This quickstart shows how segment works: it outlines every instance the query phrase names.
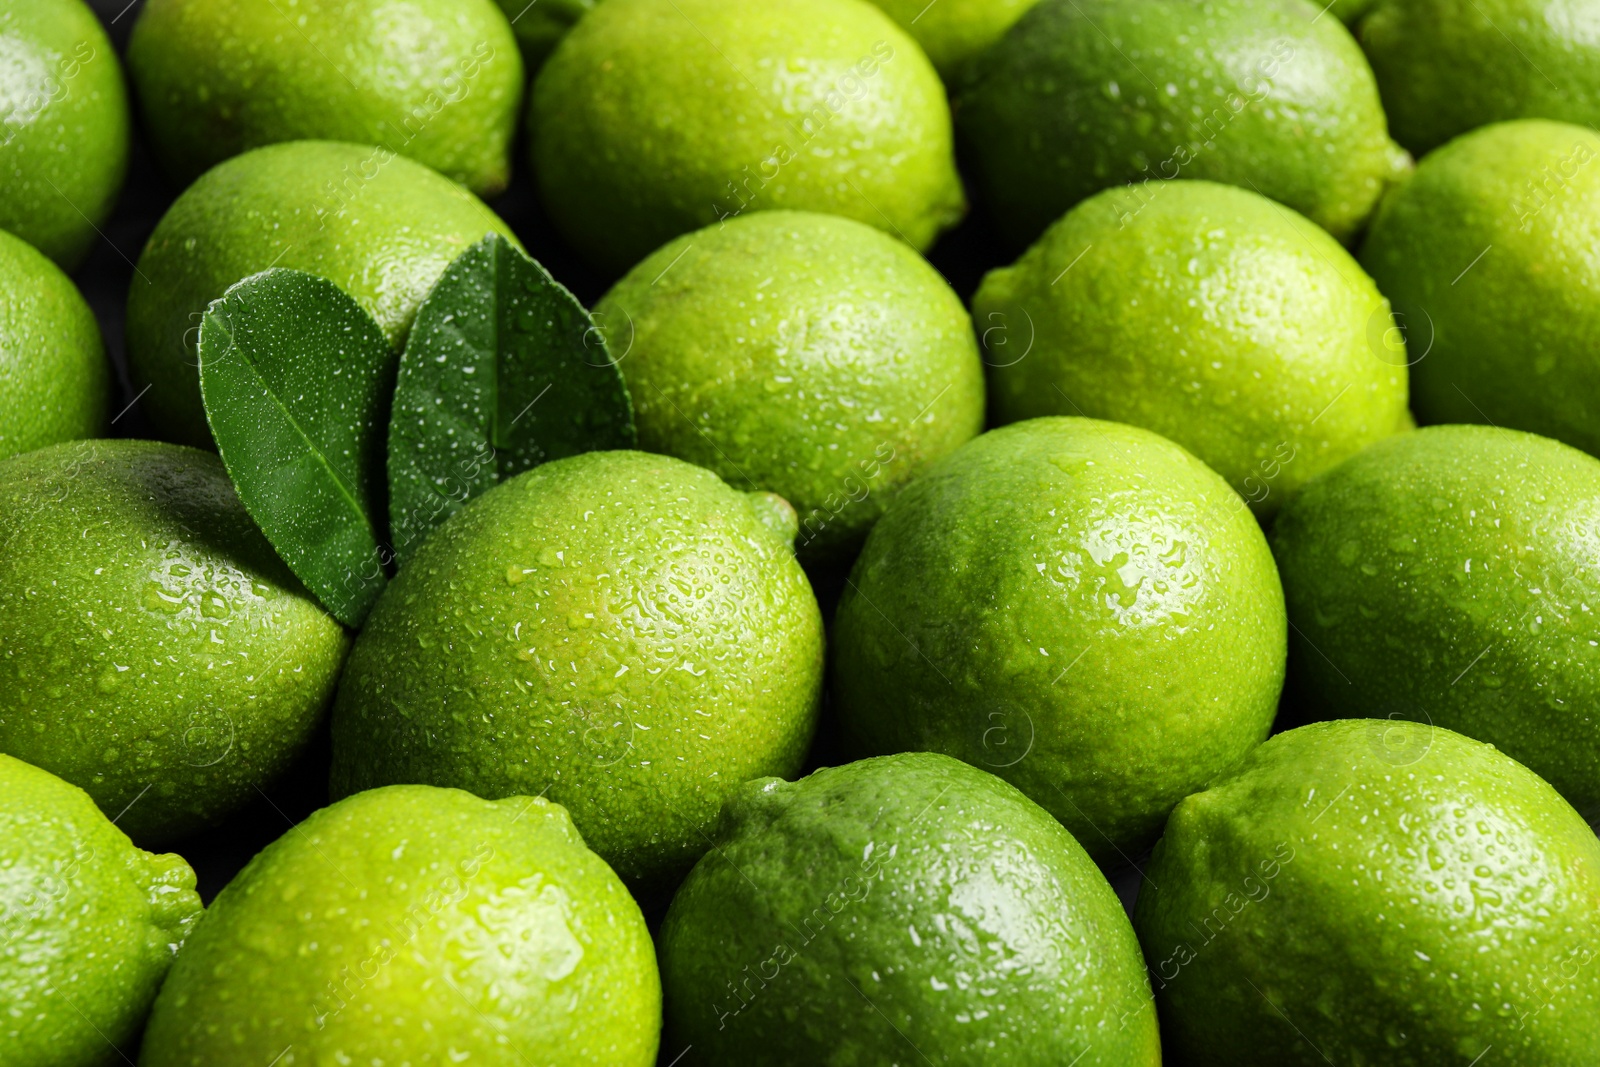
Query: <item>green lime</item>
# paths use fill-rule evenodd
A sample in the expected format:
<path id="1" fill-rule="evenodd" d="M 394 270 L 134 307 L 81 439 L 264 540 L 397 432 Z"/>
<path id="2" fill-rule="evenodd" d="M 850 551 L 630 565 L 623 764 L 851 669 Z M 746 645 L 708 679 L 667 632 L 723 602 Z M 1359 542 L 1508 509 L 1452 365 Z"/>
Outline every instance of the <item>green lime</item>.
<path id="1" fill-rule="evenodd" d="M 1592 1067 L 1600 1038 L 1600 840 L 1544 781 L 1491 747 L 1446 730 L 1377 718 L 1313 724 L 1275 736 L 1219 781 L 1177 805 L 1143 881 L 1133 920 L 1154 980 L 1168 1058 L 1194 1067 L 1372 1065 L 1419 1067 L 1501 1063 L 1545 1067 Z"/>
<path id="2" fill-rule="evenodd" d="M 1377 713 L 1437 724 L 1492 744 L 1540 774 L 1582 812 L 1600 817 L 1600 626 L 1592 615 L 1600 600 L 1593 532 L 1600 517 L 1600 460 L 1535 435 L 1489 427 L 1440 425 L 1384 441 L 1308 485 L 1279 516 L 1272 535 L 1295 635 L 1292 644 L 1292 693 L 1315 718 Z"/>
<path id="3" fill-rule="evenodd" d="M 0 227 L 27 241 L 68 271 L 78 266 L 114 206 L 126 173 L 131 132 L 128 103 L 117 56 L 96 15 L 80 0 L 15 0 L 0 7 Z"/>
<path id="4" fill-rule="evenodd" d="M 1534 119 L 1492 125 L 1462 137 L 1423 159 L 1414 178 L 1388 198 L 1373 223 L 1361 259 L 1406 326 L 1411 351 L 1413 403 L 1421 421 L 1487 423 L 1545 434 L 1593 453 L 1600 452 L 1600 363 L 1594 356 L 1600 330 L 1600 200 L 1600 134 L 1577 126 Z"/>
<path id="5" fill-rule="evenodd" d="M 529 70 L 535 71 L 573 25 L 595 6 L 598 0 L 542 0 L 536 3 L 531 0 L 495 0 L 510 21 Z"/>
<path id="6" fill-rule="evenodd" d="M 1286 657 L 1282 590 L 1265 539 L 1247 507 L 1220 477 L 1174 443 L 1134 426 L 1076 418 L 1045 418 L 986 433 L 937 464 L 899 496 L 871 532 L 838 607 L 833 634 L 832 680 L 844 730 L 866 753 L 936 750 L 994 771 L 1053 814 L 1101 863 L 1130 858 L 1155 839 L 1170 809 L 1264 740 L 1274 718 Z"/>
<path id="7" fill-rule="evenodd" d="M 823 632 L 815 597 L 784 536 L 772 530 L 770 503 L 733 491 L 711 472 L 669 457 L 619 451 L 589 453 L 541 465 L 477 497 L 425 540 L 378 601 L 356 644 L 338 694 L 333 720 L 333 793 L 340 796 L 377 785 L 416 782 L 465 788 L 481 796 L 545 795 L 567 807 L 591 846 L 643 894 L 668 890 L 697 859 L 724 800 L 747 778 L 799 771 L 814 729 L 822 676 Z M 794 513 L 786 508 L 788 538 L 794 536 Z"/>
<path id="8" fill-rule="evenodd" d="M 1464 6 L 1456 0 L 1370 0 L 1356 30 L 1375 74 L 1396 139 L 1419 155 L 1477 127 L 1505 120 L 1535 118 L 1560 120 L 1590 127 L 1600 122 L 1600 39 L 1594 28 L 1600 10 L 1592 0 L 1473 0 Z M 1527 175 L 1535 184 L 1547 180 L 1542 173 Z"/>
<path id="9" fill-rule="evenodd" d="M 716 847 L 700 861 L 673 900 L 661 933 L 662 972 L 667 1004 L 667 1052 L 688 1044 L 701 1062 L 752 1064 L 1073 1064 L 1077 1067 L 1155 1067 L 1162 1059 L 1149 983 L 1132 929 L 1116 896 L 1084 850 L 1048 813 L 999 778 L 935 753 L 906 753 L 821 770 L 794 784 L 771 778 L 748 783 L 730 800 L 718 829 Z"/>
<path id="10" fill-rule="evenodd" d="M 111 440 L 63 443 L 0 462 L 0 750 L 35 764 L 82 788 L 137 842 L 165 842 L 221 819 L 257 794 L 302 749 L 331 698 L 348 639 L 285 568 L 244 510 L 217 457 L 190 449 L 139 441 Z"/>
<path id="11" fill-rule="evenodd" d="M 139 1061 L 142 1067 L 304 1067 L 333 1064 L 475 1064 L 646 1067 L 655 1063 L 662 1003 L 653 947 L 641 912 L 615 874 L 586 846 L 562 807 L 533 796 L 484 801 L 458 790 L 397 786 L 361 793 L 316 813 L 259 853 L 218 896 L 177 960 L 152 1012 Z"/>
<path id="12" fill-rule="evenodd" d="M 1026 245 L 1071 206 L 1100 190 L 1128 182 L 1131 196 L 1160 199 L 1168 179 L 1199 178 L 1247 187 L 1295 209 L 1342 240 L 1351 239 L 1367 220 L 1388 183 L 1406 171 L 1410 159 L 1389 138 L 1373 75 L 1358 46 L 1336 18 L 1317 18 L 1320 5 L 1294 0 L 1045 0 L 1033 7 L 981 61 L 956 103 L 958 129 L 977 189 L 1014 245 Z"/>
<path id="13" fill-rule="evenodd" d="M 1002 39 L 1007 31 L 1037 0 L 872 0 L 909 33 L 922 47 L 948 85 L 959 85 L 974 60 Z"/>
<path id="14" fill-rule="evenodd" d="M 58 442 L 97 436 L 107 425 L 110 375 L 98 324 L 79 291 L 59 268 L 31 245 L 0 230 L 0 459 Z"/>
<path id="15" fill-rule="evenodd" d="M 675 239 L 640 263 L 595 307 L 633 395 L 640 447 L 704 465 L 732 484 L 773 491 L 789 501 L 800 515 L 799 551 L 806 562 L 847 562 L 889 500 L 924 468 L 982 430 L 984 404 L 981 366 L 967 310 L 939 273 L 905 244 L 866 225 L 834 215 L 761 211 Z"/>
<path id="16" fill-rule="evenodd" d="M 397 347 L 403 343 L 415 311 L 449 263 L 490 231 L 516 240 L 505 223 L 468 191 L 429 169 L 382 148 L 326 142 L 293 142 L 254 150 L 215 167 L 178 198 L 152 234 L 128 293 L 128 357 L 136 388 L 150 387 L 142 402 L 154 425 L 175 441 L 210 447 L 211 438 L 201 403 L 195 350 L 203 312 L 234 283 L 274 266 L 302 270 L 334 281 L 370 313 Z"/>
<path id="17" fill-rule="evenodd" d="M 500 193 L 510 181 L 510 150 L 523 91 L 524 69 L 515 38 L 494 0 L 327 0 L 285 5 L 257 0 L 148 0 L 135 26 L 128 49 L 129 71 L 140 98 L 145 130 L 161 165 L 184 186 L 223 160 L 257 147 L 286 141 L 324 140 L 383 146 L 387 153 L 412 158 L 486 196 Z M 321 193 L 323 174 L 307 175 Z"/>
<path id="18" fill-rule="evenodd" d="M 943 86 L 920 48 L 882 12 L 858 0 L 791 0 L 753 5 L 736 0 L 605 0 L 562 41 L 534 82 L 530 115 L 532 165 L 554 224 L 582 255 L 618 275 L 673 237 L 752 211 L 784 208 L 842 215 L 884 229 L 923 251 L 965 212 L 964 194 L 954 163 L 949 111 Z"/>
<path id="19" fill-rule="evenodd" d="M 1403 421 L 1407 403 L 1406 348 L 1379 288 L 1337 242 L 1302 217 L 1249 191 L 1198 180 L 1155 184 L 1146 191 L 1108 190 L 1071 209 L 1015 265 L 989 273 L 974 299 L 974 316 L 985 337 L 993 414 L 1000 423 L 1046 415 L 1081 415 L 1131 423 L 1174 439 L 1218 472 L 1267 519 L 1299 485 L 1393 431 Z"/>
<path id="20" fill-rule="evenodd" d="M 134 847 L 81 790 L 36 767 L 0 753 L 0 943 L 0 1062 L 12 1067 L 83 1067 L 120 1062 L 117 1049 L 136 1036 L 173 957 L 202 912 L 193 872 L 179 855 L 153 855 Z"/>

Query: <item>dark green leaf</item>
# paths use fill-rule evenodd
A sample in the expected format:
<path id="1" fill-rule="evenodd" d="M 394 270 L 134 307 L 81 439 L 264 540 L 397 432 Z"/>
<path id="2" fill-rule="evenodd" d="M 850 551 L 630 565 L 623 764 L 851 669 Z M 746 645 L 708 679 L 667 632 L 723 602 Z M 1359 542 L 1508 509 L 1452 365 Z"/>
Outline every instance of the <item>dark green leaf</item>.
<path id="1" fill-rule="evenodd" d="M 389 432 L 388 468 L 391 524 L 396 555 L 402 562 L 430 530 L 472 498 L 504 479 L 547 461 L 594 450 L 635 447 L 636 441 L 631 400 L 600 332 L 580 303 L 536 262 L 494 233 L 452 262 L 420 308 L 401 360 Z"/>
<path id="2" fill-rule="evenodd" d="M 396 360 L 379 326 L 347 294 L 325 279 L 293 270 L 273 269 L 239 282 L 206 310 L 199 337 L 201 388 L 206 414 L 225 466 L 248 512 L 293 572 L 336 618 L 352 627 L 360 624 L 386 581 L 377 525 L 383 513 L 382 447 Z"/>

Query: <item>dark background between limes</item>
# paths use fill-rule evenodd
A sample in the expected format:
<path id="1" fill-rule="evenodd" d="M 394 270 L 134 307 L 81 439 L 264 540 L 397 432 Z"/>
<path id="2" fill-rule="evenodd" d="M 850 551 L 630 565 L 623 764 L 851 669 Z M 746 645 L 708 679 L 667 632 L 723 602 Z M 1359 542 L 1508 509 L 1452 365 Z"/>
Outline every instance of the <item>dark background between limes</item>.
<path id="1" fill-rule="evenodd" d="M 99 321 L 116 373 L 113 437 L 157 438 L 137 402 L 127 376 L 123 333 L 128 287 L 142 282 L 134 267 L 152 230 L 181 190 L 161 176 L 145 146 L 135 99 L 134 141 L 129 175 L 116 210 L 75 278 Z M 201 897 L 208 903 L 259 850 L 328 801 L 329 743 L 325 725 L 301 759 L 279 780 L 265 787 L 261 796 L 220 825 L 173 846 L 196 869 Z M 538 199 L 525 162 L 525 148 L 520 139 L 513 153 L 513 182 L 506 193 L 488 203 L 512 227 L 532 255 L 587 306 L 593 306 L 612 281 L 586 267 L 555 232 Z M 975 207 L 966 220 L 937 243 L 928 256 L 967 303 L 985 272 L 1012 260 L 982 211 Z M 144 0 L 89 0 L 122 53 Z M 839 749 L 827 708 L 806 771 L 849 759 Z M 812 573 L 818 598 L 829 621 L 843 581 L 843 573 Z M 1131 909 L 1141 875 L 1136 868 L 1112 873 L 1112 882 L 1125 905 Z"/>

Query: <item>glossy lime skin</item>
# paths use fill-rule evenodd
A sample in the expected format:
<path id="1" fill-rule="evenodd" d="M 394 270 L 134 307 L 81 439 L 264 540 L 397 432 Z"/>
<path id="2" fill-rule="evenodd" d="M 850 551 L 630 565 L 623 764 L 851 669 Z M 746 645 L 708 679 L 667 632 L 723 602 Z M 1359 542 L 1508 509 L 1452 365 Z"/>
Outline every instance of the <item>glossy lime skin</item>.
<path id="1" fill-rule="evenodd" d="M 218 821 L 252 798 L 302 749 L 331 698 L 349 638 L 294 579 L 250 520 L 216 456 L 175 446 L 123 439 L 62 443 L 0 462 L 0 750 L 35 764 L 82 788 L 137 842 L 158 844 Z"/>
<path id="2" fill-rule="evenodd" d="M 1145 196 L 1160 196 L 1163 181 L 1195 177 L 1247 187 L 1297 210 L 1343 241 L 1351 238 L 1371 214 L 1387 183 L 1406 170 L 1408 158 L 1389 138 L 1373 75 L 1357 44 L 1335 18 L 1316 19 L 1320 6 L 1303 0 L 1046 0 L 1033 7 L 986 56 L 957 100 L 957 125 L 977 194 L 983 197 L 1010 241 L 1025 246 L 1072 205 L 1104 188 L 1137 182 Z"/>
<path id="3" fill-rule="evenodd" d="M 1142 883 L 1133 921 L 1152 971 L 1169 1059 L 1198 1066 L 1354 1064 L 1433 1067 L 1481 1062 L 1567 1067 L 1592 1065 L 1600 1037 L 1600 847 L 1593 832 L 1545 782 L 1505 755 L 1451 731 L 1378 718 L 1312 724 L 1274 737 L 1221 780 L 1177 806 Z"/>
<path id="4" fill-rule="evenodd" d="M 956 293 L 930 265 L 902 242 L 854 220 L 811 213 L 774 211 L 753 213 L 673 240 L 639 264 L 595 307 L 633 396 L 640 446 L 705 466 L 736 487 L 771 490 L 792 503 L 800 518 L 797 551 L 805 562 L 847 562 L 890 499 L 927 466 L 981 431 L 984 414 L 984 381 L 970 318 Z"/>
<path id="5" fill-rule="evenodd" d="M 206 174 L 174 203 L 150 237 L 129 290 L 127 338 L 130 367 L 136 389 L 151 386 L 140 402 L 161 434 L 182 443 L 212 447 L 200 397 L 195 347 L 204 310 L 234 283 L 274 266 L 307 271 L 335 282 L 373 316 L 397 349 L 403 343 L 416 309 L 449 263 L 491 231 L 517 241 L 506 224 L 476 197 L 439 174 L 379 146 L 303 141 L 264 147 L 226 161 Z"/>
<path id="6" fill-rule="evenodd" d="M 147 0 L 129 43 L 129 70 L 140 99 L 145 128 L 159 161 L 180 185 L 186 185 L 218 163 L 253 148 L 286 141 L 325 140 L 375 145 L 423 163 L 485 197 L 501 192 L 510 180 L 510 150 L 523 91 L 524 67 L 515 38 L 494 0 L 305 0 L 289 5 L 253 0 Z"/>
<path id="7" fill-rule="evenodd" d="M 1600 41 L 1593 29 L 1600 7 L 1594 0 L 1559 3 L 1537 0 L 1376 0 L 1355 27 L 1373 68 L 1395 138 L 1419 156 L 1461 134 L 1487 124 L 1522 118 L 1544 118 L 1591 126 L 1600 122 Z"/>
<path id="8" fill-rule="evenodd" d="M 528 69 L 534 72 L 574 24 L 596 5 L 599 0 L 541 0 L 536 4 L 526 0 L 495 0 L 510 21 Z"/>
<path id="9" fill-rule="evenodd" d="M 15 0 L 0 10 L 0 228 L 28 241 L 68 272 L 78 267 L 114 206 L 126 173 L 130 139 L 129 106 L 116 53 L 94 13 L 80 0 Z"/>
<path id="10" fill-rule="evenodd" d="M 420 782 L 465 788 L 481 796 L 544 795 L 566 806 L 595 851 L 644 894 L 669 890 L 706 847 L 705 835 L 730 792 L 748 778 L 799 771 L 814 729 L 822 676 L 823 633 L 816 599 L 785 538 L 768 526 L 762 505 L 702 469 L 669 457 L 622 451 L 590 453 L 542 465 L 479 496 L 431 534 L 382 595 L 357 641 L 334 708 L 332 784 L 335 796 L 387 783 Z"/>
<path id="11" fill-rule="evenodd" d="M 745 212 L 784 208 L 842 215 L 884 229 L 923 251 L 965 212 L 965 198 L 954 164 L 950 118 L 944 88 L 920 48 L 882 12 L 859 0 L 780 0 L 754 5 L 734 0 L 605 0 L 563 40 L 534 81 L 530 118 L 532 162 L 545 204 L 556 226 L 579 252 L 603 269 L 620 274 L 669 239 Z"/>
<path id="12" fill-rule="evenodd" d="M 71 280 L 49 259 L 22 240 L 0 230 L 0 459 L 58 442 L 96 436 L 106 428 L 111 376 L 99 328 L 92 312 Z"/>
<path id="13" fill-rule="evenodd" d="M 1272 535 L 1294 633 L 1291 670 L 1296 696 L 1316 718 L 1379 713 L 1433 723 L 1493 744 L 1544 777 L 1581 812 L 1600 817 L 1600 623 L 1593 619 L 1600 589 L 1593 562 L 1600 550 L 1600 460 L 1546 438 L 1492 427 L 1440 425 L 1382 442 L 1311 484 L 1281 514 Z"/>
<path id="14" fill-rule="evenodd" d="M 989 432 L 940 462 L 899 496 L 870 534 L 839 604 L 833 630 L 833 681 L 841 723 L 860 751 L 932 750 L 949 754 L 1004 777 L 1055 816 L 1101 863 L 1130 859 L 1154 839 L 1172 806 L 1246 754 L 1268 734 L 1282 684 L 1286 651 L 1282 593 L 1266 541 L 1243 501 L 1213 472 L 1172 442 L 1132 426 L 1079 418 L 1044 418 Z"/>
<path id="15" fill-rule="evenodd" d="M 957 87 L 975 59 L 1002 39 L 1007 31 L 1037 0 L 944 0 L 931 4 L 926 0 L 872 0 L 911 35 L 923 49 L 948 86 Z"/>
<path id="16" fill-rule="evenodd" d="M 1302 217 L 1249 191 L 1209 182 L 1177 181 L 1153 185 L 1148 200 L 1129 190 L 1108 190 L 1069 210 L 1015 265 L 988 274 L 973 301 L 975 322 L 984 335 L 994 418 L 1001 423 L 1047 415 L 1080 415 L 1132 423 L 1172 438 L 1220 473 L 1266 519 L 1296 487 L 1396 429 L 1407 407 L 1406 346 L 1376 285 L 1337 242 Z"/>
<path id="17" fill-rule="evenodd" d="M 905 753 L 823 769 L 796 783 L 767 779 L 748 783 L 730 800 L 717 831 L 717 847 L 700 861 L 673 900 L 660 936 L 669 1050 L 691 1044 L 704 1062 L 762 1065 L 919 1063 L 918 1049 L 942 1064 L 1060 1064 L 1155 1067 L 1161 1060 L 1153 1001 L 1135 937 L 1115 894 L 1082 848 L 1049 814 L 999 778 L 939 754 Z"/>
<path id="18" fill-rule="evenodd" d="M 1405 320 L 1411 349 L 1413 402 L 1420 422 L 1485 422 L 1555 437 L 1592 453 L 1600 452 L 1600 363 L 1594 347 L 1600 332 L 1600 265 L 1592 252 L 1600 240 L 1600 134 L 1571 124 L 1525 120 L 1495 125 L 1467 134 L 1424 159 L 1414 178 L 1384 202 L 1362 251 L 1362 262 Z"/>
<path id="19" fill-rule="evenodd" d="M 140 1067 L 300 1067 L 333 1063 L 606 1065 L 648 1067 L 655 1062 L 662 1005 L 654 952 L 642 914 L 616 875 L 586 846 L 562 807 L 534 796 L 485 801 L 458 790 L 396 785 L 359 794 L 317 812 L 261 852 L 219 895 L 180 956 L 156 1003 L 143 1043 Z"/>
<path id="20" fill-rule="evenodd" d="M 34 766 L 0 753 L 0 941 L 0 1001 L 7 1008 L 0 1020 L 0 1062 L 17 1067 L 80 1067 L 123 1062 L 116 1048 L 134 1038 L 171 962 L 202 910 L 192 869 L 179 855 L 153 855 L 135 848 L 81 790 Z"/>

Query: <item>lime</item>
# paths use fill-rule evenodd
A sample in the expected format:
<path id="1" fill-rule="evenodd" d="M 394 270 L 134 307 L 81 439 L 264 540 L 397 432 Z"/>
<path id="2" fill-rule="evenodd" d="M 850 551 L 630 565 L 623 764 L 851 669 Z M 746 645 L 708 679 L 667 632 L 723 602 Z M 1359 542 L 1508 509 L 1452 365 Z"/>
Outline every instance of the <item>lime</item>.
<path id="1" fill-rule="evenodd" d="M 1344 241 L 1358 233 L 1389 182 L 1405 172 L 1410 160 L 1389 138 L 1375 82 L 1361 50 L 1336 18 L 1318 18 L 1321 5 L 1304 0 L 1045 0 L 1029 10 L 979 64 L 956 104 L 958 129 L 975 183 L 1010 241 L 1027 245 L 1068 208 L 1101 189 L 1129 183 L 1133 197 L 1160 198 L 1171 178 L 1201 178 L 1247 187 L 1293 208 Z"/>
<path id="2" fill-rule="evenodd" d="M 1141 886 L 1134 922 L 1151 968 L 1169 1058 L 1199 1067 L 1269 1064 L 1290 1067 L 1367 1064 L 1425 1067 L 1494 1063 L 1589 1067 L 1600 1044 L 1600 968 L 1593 966 L 1600 941 L 1600 841 L 1547 784 L 1504 754 L 1450 731 L 1379 719 L 1355 719 L 1306 726 L 1274 737 L 1218 782 L 1178 804 Z"/>
<path id="3" fill-rule="evenodd" d="M 1361 259 L 1406 325 L 1412 362 L 1413 403 L 1420 421 L 1489 423 L 1548 435 L 1593 453 L 1600 452 L 1600 367 L 1593 345 L 1600 332 L 1600 265 L 1593 253 L 1600 240 L 1600 134 L 1577 126 L 1534 119 L 1492 125 L 1460 138 L 1424 159 L 1415 177 L 1386 201 L 1371 228 Z"/>
<path id="4" fill-rule="evenodd" d="M 0 953 L 0 1061 L 11 1067 L 81 1067 L 119 1061 L 118 1048 L 135 1037 L 173 957 L 202 911 L 192 869 L 177 855 L 154 855 L 135 848 L 81 790 L 36 767 L 0 753 Z"/>
<path id="5" fill-rule="evenodd" d="M 749 777 L 798 772 L 814 730 L 822 675 L 823 633 L 816 601 L 787 541 L 769 526 L 770 504 L 732 490 L 713 474 L 670 457 L 599 451 L 550 462 L 496 486 L 436 528 L 385 591 L 360 634 L 340 688 L 333 719 L 333 792 L 337 796 L 388 783 L 418 782 L 466 788 L 480 796 L 545 795 L 567 807 L 591 846 L 642 894 L 668 891 L 701 853 L 724 799 Z"/>
<path id="6" fill-rule="evenodd" d="M 872 0 L 910 34 L 922 47 L 948 85 L 959 85 L 974 60 L 1002 39 L 1008 29 L 1031 7 L 1035 0 Z"/>
<path id="7" fill-rule="evenodd" d="M 112 440 L 59 444 L 0 462 L 0 749 L 81 786 L 136 842 L 166 842 L 229 815 L 286 766 L 307 741 L 332 696 L 348 639 L 284 567 L 246 513 L 216 456 L 189 449 L 140 441 Z"/>
<path id="8" fill-rule="evenodd" d="M 80 0 L 15 0 L 0 7 L 0 189 L 0 228 L 26 240 L 67 270 L 77 267 L 114 206 L 127 170 L 130 136 L 129 109 L 117 55 L 94 13 Z"/>
<path id="9" fill-rule="evenodd" d="M 1356 29 L 1375 75 L 1396 139 L 1419 155 L 1479 126 L 1519 118 L 1556 119 L 1591 128 L 1600 121 L 1600 39 L 1593 26 L 1600 9 L 1592 0 L 1474 0 L 1464 5 L 1455 0 L 1369 0 Z M 1548 180 L 1541 172 L 1526 176 L 1535 184 Z"/>
<path id="10" fill-rule="evenodd" d="M 490 1064 L 648 1066 L 655 1062 L 661 1008 L 653 947 L 640 911 L 614 873 L 587 848 L 562 807 L 533 796 L 484 801 L 460 791 L 397 785 L 360 794 L 317 812 L 258 854 L 217 898 L 181 953 L 156 1002 L 143 1042 L 141 1067 L 303 1067 L 333 1063 Z"/>
<path id="11" fill-rule="evenodd" d="M 98 325 L 79 291 L 54 263 L 22 240 L 0 230 L 0 459 L 58 442 L 95 436 L 106 427 L 111 376 Z"/>
<path id="12" fill-rule="evenodd" d="M 151 236 L 128 294 L 128 354 L 136 388 L 151 387 L 142 404 L 161 433 L 184 443 L 210 447 L 211 438 L 201 405 L 195 349 L 204 310 L 234 283 L 273 266 L 302 270 L 334 281 L 372 315 L 397 348 L 403 343 L 416 309 L 447 265 L 490 231 L 515 239 L 506 224 L 470 193 L 436 173 L 386 149 L 325 142 L 294 142 L 254 150 L 215 167 L 177 199 Z"/>
<path id="13" fill-rule="evenodd" d="M 1154 1067 L 1162 1061 L 1149 983 L 1128 919 L 1111 888 L 1078 843 L 1038 805 L 990 774 L 937 754 L 908 752 L 819 771 L 794 784 L 771 778 L 748 783 L 728 802 L 714 849 L 699 862 L 673 901 L 660 936 L 670 1051 L 687 1043 L 704 1062 L 775 1065 L 946 1063 Z"/>
<path id="14" fill-rule="evenodd" d="M 1291 673 L 1296 700 L 1315 718 L 1378 713 L 1440 725 L 1494 745 L 1540 774 L 1581 811 L 1600 817 L 1600 628 L 1592 614 L 1600 599 L 1592 532 L 1600 518 L 1600 460 L 1543 437 L 1489 427 L 1440 425 L 1382 442 L 1310 484 L 1281 514 L 1272 534 L 1294 632 Z"/>
<path id="15" fill-rule="evenodd" d="M 1131 858 L 1155 839 L 1170 809 L 1263 741 L 1274 718 L 1286 657 L 1282 593 L 1265 539 L 1245 504 L 1218 476 L 1180 447 L 1143 429 L 1089 419 L 1047 417 L 988 432 L 941 461 L 897 498 L 870 534 L 839 605 L 833 632 L 833 679 L 840 720 L 858 748 L 871 753 L 932 749 L 992 770 L 1051 812 L 1101 863 Z"/>
<path id="16" fill-rule="evenodd" d="M 1154 185 L 1152 195 L 1109 189 L 1067 212 L 1015 265 L 989 273 L 974 299 L 974 315 L 986 341 L 993 413 L 1000 422 L 1057 414 L 1104 418 L 1145 427 L 1177 441 L 1225 477 L 1264 519 L 1305 481 L 1396 430 L 1407 405 L 1406 349 L 1387 302 L 1357 263 L 1333 239 L 1302 217 L 1247 190 L 1197 180 Z"/>
<path id="17" fill-rule="evenodd" d="M 162 166 L 184 186 L 219 162 L 265 144 L 311 139 L 369 144 L 421 162 L 485 196 L 501 192 L 509 182 L 511 145 L 523 91 L 524 70 L 517 43 L 494 0 L 313 0 L 285 5 L 254 0 L 148 0 L 129 42 L 129 70 L 140 97 L 145 129 Z M 324 175 L 308 175 L 321 193 Z"/>
<path id="18" fill-rule="evenodd" d="M 753 5 L 734 0 L 605 0 L 564 39 L 534 81 L 530 116 L 532 164 L 546 205 L 557 227 L 582 255 L 618 275 L 669 239 L 749 211 L 783 208 L 840 214 L 879 227 L 924 250 L 965 212 L 964 194 L 954 164 L 949 112 L 943 87 L 921 49 L 882 12 L 858 0 L 785 0 Z"/>
<path id="19" fill-rule="evenodd" d="M 909 247 L 871 227 L 835 216 L 772 210 L 752 214 L 675 239 L 637 265 L 595 308 L 633 395 L 641 446 L 707 467 L 732 484 L 773 491 L 792 503 L 800 517 L 799 551 L 805 561 L 847 562 L 889 500 L 927 465 L 978 433 L 983 421 L 983 381 L 971 322 L 961 301 L 938 273 Z"/>

